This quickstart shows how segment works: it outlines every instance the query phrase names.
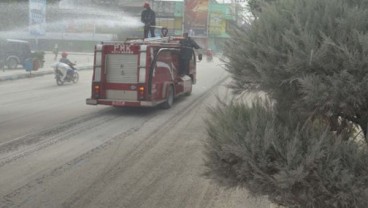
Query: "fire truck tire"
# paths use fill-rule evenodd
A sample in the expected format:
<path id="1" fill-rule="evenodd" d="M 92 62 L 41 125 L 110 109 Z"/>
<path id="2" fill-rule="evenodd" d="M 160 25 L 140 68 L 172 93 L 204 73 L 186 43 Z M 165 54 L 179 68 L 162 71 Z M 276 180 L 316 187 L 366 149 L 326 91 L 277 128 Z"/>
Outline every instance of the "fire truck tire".
<path id="1" fill-rule="evenodd" d="M 167 109 L 171 108 L 173 104 L 174 100 L 174 90 L 172 85 L 170 86 L 169 87 L 167 91 L 167 97 L 166 101 L 162 104 L 162 108 Z"/>
<path id="2" fill-rule="evenodd" d="M 192 78 L 191 81 L 192 82 L 191 85 L 192 85 L 190 90 L 183 95 L 187 96 L 190 96 L 192 92 L 193 84 Z"/>

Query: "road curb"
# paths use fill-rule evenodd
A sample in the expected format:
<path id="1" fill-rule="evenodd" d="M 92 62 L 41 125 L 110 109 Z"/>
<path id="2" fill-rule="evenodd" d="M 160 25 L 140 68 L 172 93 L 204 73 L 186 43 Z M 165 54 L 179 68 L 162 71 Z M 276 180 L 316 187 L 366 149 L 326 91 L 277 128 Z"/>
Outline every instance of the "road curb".
<path id="1" fill-rule="evenodd" d="M 42 76 L 55 73 L 54 72 L 53 69 L 49 69 L 42 71 L 43 70 L 42 67 L 39 71 L 35 71 L 29 72 L 26 71 L 22 72 L 18 72 L 18 74 L 0 76 L 0 82 L 3 81 L 8 81 L 20 79 L 36 77 Z M 81 66 L 77 67 L 78 71 L 83 70 L 89 70 L 93 68 L 93 66 L 91 65 L 87 65 L 85 66 Z M 1 75 L 1 71 L 0 73 Z"/>

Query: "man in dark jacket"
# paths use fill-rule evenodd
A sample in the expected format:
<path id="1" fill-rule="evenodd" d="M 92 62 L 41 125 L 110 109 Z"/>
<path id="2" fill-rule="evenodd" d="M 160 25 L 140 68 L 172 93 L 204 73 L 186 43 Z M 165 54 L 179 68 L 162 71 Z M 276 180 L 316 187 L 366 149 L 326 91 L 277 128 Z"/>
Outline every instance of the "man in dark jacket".
<path id="1" fill-rule="evenodd" d="M 151 37 L 155 37 L 154 30 L 155 29 L 154 26 L 156 25 L 155 16 L 155 12 L 151 9 L 149 4 L 147 3 L 145 3 L 144 6 L 145 10 L 142 11 L 141 16 L 141 20 L 144 24 L 144 38 L 148 38 L 148 31 L 150 31 Z"/>
<path id="2" fill-rule="evenodd" d="M 180 74 L 183 75 L 188 75 L 189 73 L 190 61 L 193 55 L 193 48 L 198 49 L 200 49 L 200 47 L 194 40 L 190 38 L 187 32 L 185 33 L 183 33 L 184 40 L 180 40 L 181 47 L 180 54 Z M 199 54 L 199 60 L 201 60 L 201 54 Z"/>

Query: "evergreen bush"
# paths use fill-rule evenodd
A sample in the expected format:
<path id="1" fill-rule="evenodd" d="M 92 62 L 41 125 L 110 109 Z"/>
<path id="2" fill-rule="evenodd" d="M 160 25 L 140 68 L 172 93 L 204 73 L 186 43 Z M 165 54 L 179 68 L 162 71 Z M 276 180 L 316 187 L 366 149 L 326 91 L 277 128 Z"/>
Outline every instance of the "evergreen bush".
<path id="1" fill-rule="evenodd" d="M 266 91 L 270 97 L 278 102 L 277 109 L 280 115 L 287 115 L 290 111 L 297 114 L 302 119 L 317 115 L 334 124 L 335 130 L 340 130 L 350 126 L 346 125 L 351 122 L 360 126 L 366 135 L 368 119 L 368 46 L 368 1 L 364 0 L 347 1 L 343 0 L 280 0 L 268 5 L 247 31 L 236 27 L 224 51 L 228 56 L 227 68 L 234 78 L 234 82 L 231 87 L 237 92 L 248 91 L 254 89 Z M 338 117 L 342 122 L 337 122 Z"/>
<path id="2" fill-rule="evenodd" d="M 273 202 L 289 207 L 368 207 L 368 177 L 367 142 L 356 141 L 357 129 L 362 129 L 365 139 L 367 134 L 368 114 L 368 0 L 275 0 L 259 9 L 260 13 L 248 29 L 235 28 L 225 48 L 226 66 L 233 79 L 231 86 L 235 93 L 241 94 L 245 92 L 262 91 L 266 93 L 273 104 L 256 101 L 251 108 L 237 102 L 221 105 L 210 110 L 211 118 L 208 119 L 208 142 L 206 146 L 207 156 L 206 165 L 208 169 L 207 176 L 226 186 L 244 186 L 255 195 L 267 195 Z"/>
<path id="3" fill-rule="evenodd" d="M 293 116 L 289 116 L 287 123 L 292 125 L 287 125 L 278 118 L 270 104 L 264 104 L 259 101 L 249 107 L 242 103 L 233 102 L 228 105 L 224 104 L 209 110 L 212 116 L 207 121 L 209 139 L 206 148 L 206 165 L 208 169 L 206 176 L 227 187 L 245 187 L 255 196 L 267 196 L 274 203 L 288 207 L 297 208 L 364 208 L 368 207 L 368 152 L 366 146 L 362 146 L 359 142 L 345 138 L 343 134 L 338 135 L 329 129 L 327 124 L 309 120 L 302 125 Z"/>

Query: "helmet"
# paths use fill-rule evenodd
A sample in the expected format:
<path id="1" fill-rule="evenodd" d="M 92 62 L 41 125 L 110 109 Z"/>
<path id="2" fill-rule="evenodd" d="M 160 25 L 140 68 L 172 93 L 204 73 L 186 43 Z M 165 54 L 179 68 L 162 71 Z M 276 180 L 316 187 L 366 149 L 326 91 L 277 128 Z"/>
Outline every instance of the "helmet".
<path id="1" fill-rule="evenodd" d="M 150 7 L 149 3 L 145 3 L 143 7 L 145 8 L 149 8 Z"/>
<path id="2" fill-rule="evenodd" d="M 63 51 L 61 55 L 64 59 L 65 58 L 68 56 L 68 53 L 64 52 Z"/>

